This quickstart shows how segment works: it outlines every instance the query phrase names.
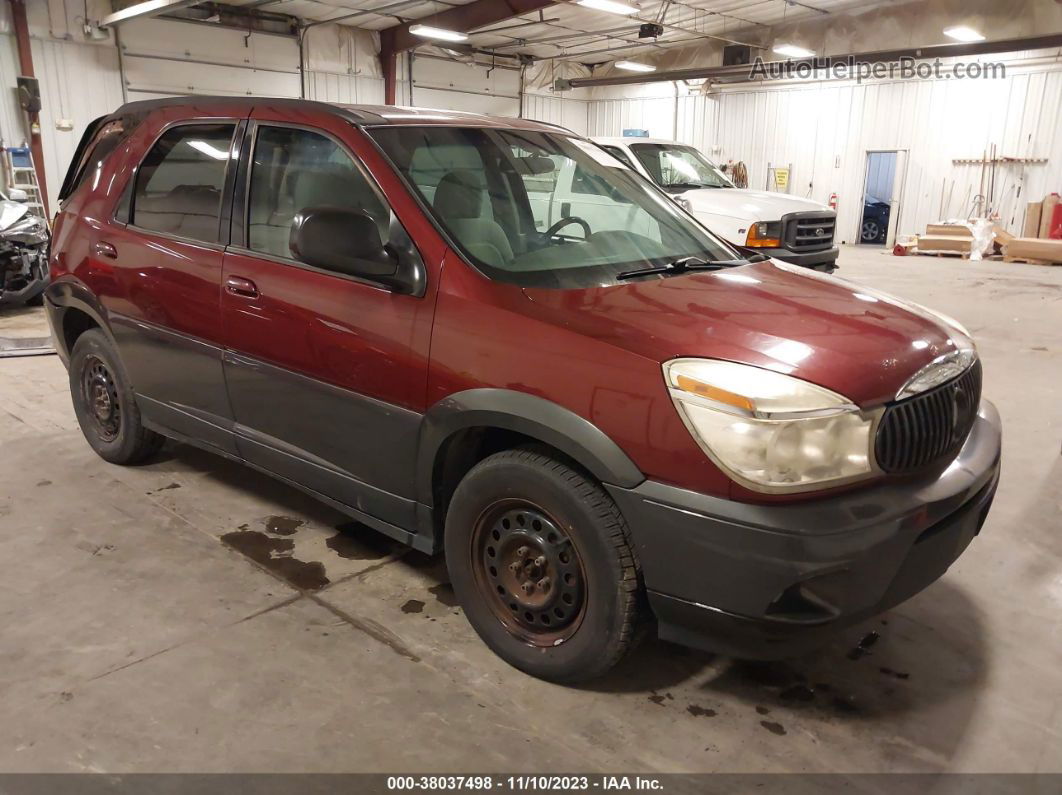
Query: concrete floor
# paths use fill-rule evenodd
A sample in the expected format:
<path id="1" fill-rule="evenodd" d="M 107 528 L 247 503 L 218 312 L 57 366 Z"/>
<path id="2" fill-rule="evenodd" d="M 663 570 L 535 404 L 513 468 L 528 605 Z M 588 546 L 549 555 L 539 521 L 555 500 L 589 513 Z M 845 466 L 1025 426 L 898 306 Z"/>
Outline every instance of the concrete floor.
<path id="1" fill-rule="evenodd" d="M 785 664 L 751 665 L 650 641 L 606 680 L 578 690 L 538 682 L 502 664 L 477 640 L 453 602 L 442 562 L 399 548 L 289 488 L 223 460 L 171 442 L 151 464 L 127 469 L 105 464 L 83 442 L 71 411 L 64 369 L 55 356 L 0 360 L 0 768 L 4 771 L 749 771 L 1062 771 L 1062 457 L 1062 268 L 895 257 L 853 247 L 842 254 L 842 275 L 940 309 L 966 323 L 978 338 L 986 373 L 985 394 L 997 404 L 1005 421 L 1004 474 L 993 511 L 980 537 L 942 580 L 905 605 L 848 632 L 823 651 Z M 0 336 L 32 336 L 42 329 L 39 309 L 0 314 Z M 869 654 L 852 661 L 847 654 L 871 630 L 881 635 Z"/>

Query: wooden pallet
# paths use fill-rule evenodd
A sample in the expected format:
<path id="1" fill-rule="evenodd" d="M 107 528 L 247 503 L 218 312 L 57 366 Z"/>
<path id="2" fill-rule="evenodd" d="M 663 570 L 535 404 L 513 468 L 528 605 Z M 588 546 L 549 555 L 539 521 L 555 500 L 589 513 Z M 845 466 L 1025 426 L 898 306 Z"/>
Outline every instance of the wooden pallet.
<path id="1" fill-rule="evenodd" d="M 1007 263 L 1023 263 L 1037 265 L 1043 265 L 1047 266 L 1054 265 L 1062 265 L 1062 263 L 1055 262 L 1048 260 L 1029 258 L 1008 256 L 1004 256 L 1003 261 Z"/>
<path id="2" fill-rule="evenodd" d="M 947 250 L 926 250 L 916 249 L 908 253 L 911 255 L 916 255 L 957 258 L 969 259 L 970 253 Z"/>

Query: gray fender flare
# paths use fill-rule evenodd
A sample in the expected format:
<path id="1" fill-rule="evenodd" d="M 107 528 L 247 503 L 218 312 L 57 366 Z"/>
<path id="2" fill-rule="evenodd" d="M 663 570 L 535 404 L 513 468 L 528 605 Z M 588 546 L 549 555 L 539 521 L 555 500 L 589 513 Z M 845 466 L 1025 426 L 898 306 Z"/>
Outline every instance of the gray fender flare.
<path id="1" fill-rule="evenodd" d="M 76 309 L 83 312 L 94 320 L 113 345 L 117 346 L 107 318 L 107 313 L 94 294 L 81 282 L 72 278 L 64 278 L 49 284 L 44 293 L 46 301 L 61 310 Z M 56 329 L 57 342 L 63 349 L 64 359 L 68 359 L 70 351 L 66 349 L 61 327 Z M 62 311 L 58 319 L 62 317 Z"/>
<path id="2" fill-rule="evenodd" d="M 452 435 L 464 429 L 479 427 L 490 427 L 513 431 L 534 438 L 559 450 L 581 465 L 602 482 L 631 489 L 645 480 L 645 476 L 621 448 L 600 429 L 584 418 L 554 402 L 519 391 L 496 388 L 479 388 L 452 394 L 432 406 L 423 418 L 418 443 L 416 482 L 417 501 L 428 506 L 433 505 L 432 490 L 433 470 L 439 450 Z"/>

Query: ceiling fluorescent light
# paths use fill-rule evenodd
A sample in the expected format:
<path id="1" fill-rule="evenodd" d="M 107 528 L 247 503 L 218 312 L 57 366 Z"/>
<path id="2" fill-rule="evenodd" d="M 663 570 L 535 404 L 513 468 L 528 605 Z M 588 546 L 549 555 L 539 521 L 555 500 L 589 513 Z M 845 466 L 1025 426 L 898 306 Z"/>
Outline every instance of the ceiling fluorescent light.
<path id="1" fill-rule="evenodd" d="M 415 24 L 409 27 L 409 33 L 413 35 L 425 38 L 456 42 L 466 41 L 469 38 L 467 34 L 451 30 L 419 24 Z"/>
<path id="2" fill-rule="evenodd" d="M 986 37 L 979 32 L 967 26 L 956 26 L 948 28 L 943 31 L 945 35 L 961 42 L 971 42 L 984 41 Z"/>
<path id="3" fill-rule="evenodd" d="M 808 58 L 814 56 L 815 52 L 790 44 L 783 44 L 773 47 L 773 52 L 777 54 L 786 56 L 792 58 Z"/>
<path id="4" fill-rule="evenodd" d="M 621 61 L 615 63 L 616 68 L 637 72 L 652 72 L 656 70 L 656 67 L 651 65 L 632 61 Z"/>
<path id="5" fill-rule="evenodd" d="M 628 4 L 614 0 L 577 0 L 578 4 L 585 7 L 614 14 L 629 15 L 636 13 L 639 9 Z"/>

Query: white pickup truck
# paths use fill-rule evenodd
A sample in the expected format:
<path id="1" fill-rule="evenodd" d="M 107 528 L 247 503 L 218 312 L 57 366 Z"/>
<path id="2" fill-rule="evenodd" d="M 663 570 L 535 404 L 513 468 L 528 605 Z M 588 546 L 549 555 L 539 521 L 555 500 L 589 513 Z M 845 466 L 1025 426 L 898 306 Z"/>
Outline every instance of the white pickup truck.
<path id="1" fill-rule="evenodd" d="M 784 261 L 828 272 L 835 270 L 838 250 L 834 243 L 836 215 L 833 210 L 814 201 L 774 192 L 739 189 L 707 158 L 695 148 L 667 140 L 644 138 L 594 137 L 596 143 L 631 168 L 658 185 L 713 232 L 738 246 L 747 247 Z M 578 176 L 571 167 L 557 174 L 556 196 L 557 206 L 549 211 L 561 218 L 565 194 L 578 194 Z"/>

